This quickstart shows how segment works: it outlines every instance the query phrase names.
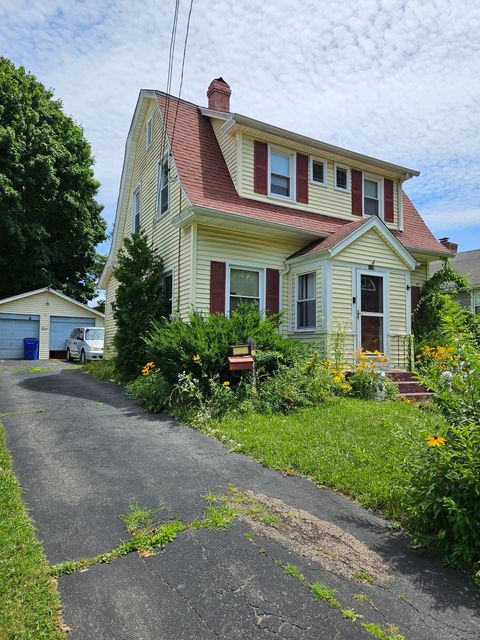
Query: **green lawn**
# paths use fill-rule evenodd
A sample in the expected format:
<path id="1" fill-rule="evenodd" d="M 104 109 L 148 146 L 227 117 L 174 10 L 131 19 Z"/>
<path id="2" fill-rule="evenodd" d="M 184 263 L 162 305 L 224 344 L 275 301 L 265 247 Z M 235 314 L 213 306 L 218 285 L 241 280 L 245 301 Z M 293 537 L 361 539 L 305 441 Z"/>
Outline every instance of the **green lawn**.
<path id="1" fill-rule="evenodd" d="M 20 489 L 12 470 L 10 457 L 5 447 L 3 427 L 0 423 L 0 640 L 15 639 L 49 640 L 64 639 L 66 634 L 60 629 L 60 599 L 49 573 L 49 568 L 40 543 L 36 538 L 34 528 L 22 501 Z"/>
<path id="2" fill-rule="evenodd" d="M 215 436 L 225 441 L 237 450 L 253 457 L 266 466 L 291 473 L 297 473 L 311 477 L 319 484 L 335 488 L 356 499 L 366 507 L 378 509 L 393 518 L 399 515 L 397 488 L 406 480 L 398 464 L 406 454 L 407 443 L 398 436 L 398 432 L 410 432 L 423 439 L 441 419 L 434 414 L 425 415 L 418 407 L 397 400 L 383 403 L 345 398 L 335 398 L 323 405 L 299 411 L 291 415 L 267 415 L 251 414 L 239 417 L 227 417 L 209 424 L 216 430 Z M 426 430 L 423 421 L 426 416 L 431 424 Z M 238 446 L 228 440 L 238 442 Z"/>

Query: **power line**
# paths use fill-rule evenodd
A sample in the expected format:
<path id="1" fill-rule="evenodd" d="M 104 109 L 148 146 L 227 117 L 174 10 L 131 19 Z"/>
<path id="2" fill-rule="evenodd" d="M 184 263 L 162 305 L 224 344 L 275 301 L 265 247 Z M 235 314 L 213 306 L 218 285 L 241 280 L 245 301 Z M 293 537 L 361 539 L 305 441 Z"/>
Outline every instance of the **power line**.
<path id="1" fill-rule="evenodd" d="M 183 51 L 181 70 L 181 74 L 179 90 L 176 107 L 173 127 L 171 143 L 170 150 L 172 150 L 175 135 L 176 125 L 178 115 L 179 105 L 181 97 L 183 85 L 185 63 L 188 38 L 189 34 L 190 24 L 194 0 L 190 0 L 190 4 L 187 22 L 187 24 L 184 42 Z"/>
<path id="2" fill-rule="evenodd" d="M 176 37 L 178 18 L 180 0 L 176 0 L 170 41 L 168 69 L 167 74 L 167 83 L 165 101 L 165 108 L 164 127 L 161 148 L 161 157 L 163 157 L 165 150 L 165 145 L 167 138 L 167 128 L 170 104 L 171 83 L 172 83 Z"/>

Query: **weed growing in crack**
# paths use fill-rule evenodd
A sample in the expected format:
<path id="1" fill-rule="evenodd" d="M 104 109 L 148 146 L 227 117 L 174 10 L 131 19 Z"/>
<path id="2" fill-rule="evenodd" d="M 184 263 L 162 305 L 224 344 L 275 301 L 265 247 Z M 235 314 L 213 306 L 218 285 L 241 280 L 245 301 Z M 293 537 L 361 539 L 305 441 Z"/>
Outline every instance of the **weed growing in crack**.
<path id="1" fill-rule="evenodd" d="M 354 622 L 358 619 L 362 619 L 364 616 L 357 613 L 355 611 L 353 608 L 344 608 L 340 610 L 344 619 L 350 620 Z"/>
<path id="2" fill-rule="evenodd" d="M 359 594 L 353 594 L 352 596 L 354 599 L 364 603 L 372 604 L 370 597 L 366 594 L 362 593 L 357 593 Z"/>
<path id="3" fill-rule="evenodd" d="M 242 534 L 248 540 L 251 542 L 254 542 L 255 540 L 255 536 L 253 532 L 249 531 Z"/>
<path id="4" fill-rule="evenodd" d="M 151 509 L 143 508 L 136 504 L 131 504 L 127 513 L 119 516 L 118 517 L 123 520 L 129 533 L 134 533 L 140 529 L 149 527 L 153 525 L 155 516 L 160 510 L 159 508 Z"/>
<path id="5" fill-rule="evenodd" d="M 224 505 L 215 506 L 214 504 L 206 508 L 203 519 L 193 521 L 191 526 L 195 529 L 201 528 L 205 528 L 217 530 L 221 530 L 230 527 L 233 521 L 237 516 L 237 512 L 231 507 Z"/>
<path id="6" fill-rule="evenodd" d="M 331 607 L 338 610 L 342 610 L 340 603 L 334 597 L 336 590 L 328 587 L 320 583 L 314 582 L 309 584 L 310 591 L 311 591 L 315 600 L 321 600 L 327 602 L 329 605 Z"/>
<path id="7" fill-rule="evenodd" d="M 286 574 L 291 576 L 301 581 L 305 581 L 305 577 L 296 566 L 296 565 L 288 563 L 283 565 L 283 569 Z"/>
<path id="8" fill-rule="evenodd" d="M 390 625 L 385 629 L 378 625 L 373 623 L 361 623 L 361 626 L 366 630 L 372 635 L 380 640 L 406 640 L 405 636 L 404 636 L 396 632 L 398 631 L 397 627 Z"/>

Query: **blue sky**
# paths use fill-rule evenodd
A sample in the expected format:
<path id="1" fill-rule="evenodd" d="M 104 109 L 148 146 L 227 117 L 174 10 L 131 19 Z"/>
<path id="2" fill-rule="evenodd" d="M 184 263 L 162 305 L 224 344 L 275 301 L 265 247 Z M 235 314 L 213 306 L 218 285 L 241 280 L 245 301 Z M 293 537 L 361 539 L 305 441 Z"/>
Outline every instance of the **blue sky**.
<path id="1" fill-rule="evenodd" d="M 212 78 L 222 76 L 232 85 L 232 110 L 353 150 L 420 170 L 422 175 L 404 186 L 437 237 L 448 236 L 466 250 L 480 247 L 480 79 L 480 2 L 469 0 L 350 0 L 258 1 L 196 0 L 194 4 L 182 97 L 206 105 L 206 89 Z M 145 88 L 165 89 L 174 0 L 143 0 L 142 4 L 128 0 L 2 0 L 0 7 L 0 53 L 32 72 L 64 102 L 65 111 L 83 126 L 96 158 L 96 174 L 102 185 L 99 195 L 110 229 L 113 222 L 125 141 L 139 89 Z M 178 36 L 178 55 L 185 26 L 189 0 L 181 0 Z M 174 74 L 174 93 L 178 88 L 180 54 Z"/>

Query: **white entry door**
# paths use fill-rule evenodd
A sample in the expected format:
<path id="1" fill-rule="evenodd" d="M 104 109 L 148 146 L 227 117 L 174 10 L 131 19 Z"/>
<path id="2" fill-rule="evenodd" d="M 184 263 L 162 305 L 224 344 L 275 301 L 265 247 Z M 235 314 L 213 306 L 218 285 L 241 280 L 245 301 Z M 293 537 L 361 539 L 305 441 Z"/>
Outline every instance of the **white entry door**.
<path id="1" fill-rule="evenodd" d="M 372 271 L 359 271 L 357 275 L 357 294 L 356 298 L 357 310 L 357 347 L 365 351 L 387 353 L 387 323 L 386 302 L 386 279 L 385 274 Z"/>

